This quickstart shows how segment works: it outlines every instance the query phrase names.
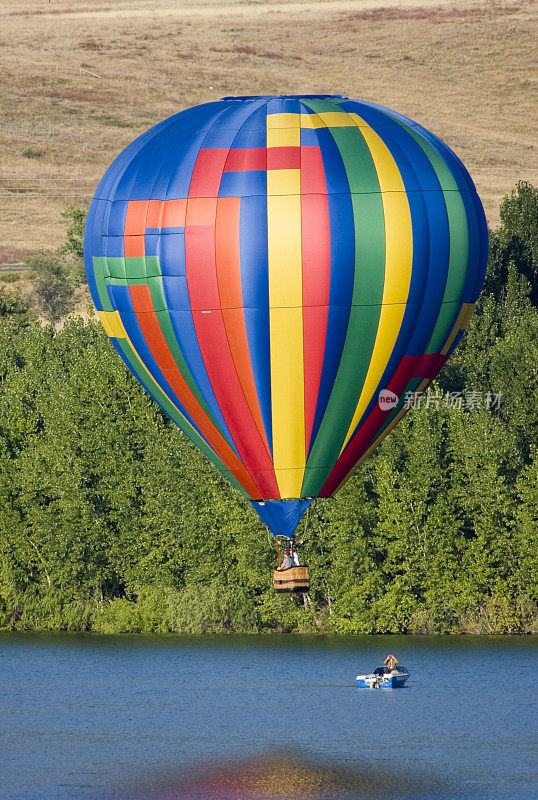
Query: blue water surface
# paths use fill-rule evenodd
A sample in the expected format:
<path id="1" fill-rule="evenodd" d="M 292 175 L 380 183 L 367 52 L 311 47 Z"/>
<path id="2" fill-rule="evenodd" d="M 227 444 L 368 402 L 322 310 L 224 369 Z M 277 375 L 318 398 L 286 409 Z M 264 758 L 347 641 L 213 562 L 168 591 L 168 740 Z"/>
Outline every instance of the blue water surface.
<path id="1" fill-rule="evenodd" d="M 290 755 L 310 768 L 357 776 L 368 774 L 364 787 L 330 797 L 423 798 L 430 800 L 536 800 L 538 793 L 535 770 L 537 735 L 536 694 L 536 642 L 533 638 L 463 637 L 300 637 L 292 636 L 210 637 L 58 635 L 0 633 L 0 800 L 103 800 L 150 797 L 155 786 L 164 798 L 166 781 L 181 783 L 181 775 L 202 775 L 206 766 Z M 387 653 L 395 653 L 412 673 L 407 688 L 398 690 L 357 689 L 353 677 L 382 663 Z"/>

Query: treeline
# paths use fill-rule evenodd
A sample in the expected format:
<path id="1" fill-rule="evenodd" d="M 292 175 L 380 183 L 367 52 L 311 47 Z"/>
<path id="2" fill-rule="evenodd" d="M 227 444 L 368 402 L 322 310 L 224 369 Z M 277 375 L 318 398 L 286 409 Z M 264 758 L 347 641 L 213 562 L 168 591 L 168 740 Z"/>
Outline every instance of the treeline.
<path id="1" fill-rule="evenodd" d="M 40 323 L 34 310 L 20 298 L 3 292 L 0 300 L 0 628 L 189 633 L 278 631 L 468 633 L 509 633 L 533 631 L 536 626 L 538 495 L 537 431 L 538 413 L 538 191 L 522 182 L 501 205 L 501 226 L 492 233 L 487 282 L 467 333 L 427 399 L 422 399 L 333 500 L 315 502 L 297 533 L 311 571 L 312 589 L 309 599 L 274 596 L 271 580 L 275 559 L 274 543 L 250 507 L 169 421 L 127 371 L 98 324 L 69 319 L 60 330 Z M 69 271 L 80 256 L 79 238 L 71 236 L 62 254 L 69 252 Z"/>

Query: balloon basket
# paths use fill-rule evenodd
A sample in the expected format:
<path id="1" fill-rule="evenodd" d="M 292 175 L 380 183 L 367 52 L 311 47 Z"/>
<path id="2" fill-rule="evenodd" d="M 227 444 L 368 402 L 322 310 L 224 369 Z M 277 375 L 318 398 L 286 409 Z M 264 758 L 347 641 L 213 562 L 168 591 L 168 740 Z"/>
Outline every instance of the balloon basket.
<path id="1" fill-rule="evenodd" d="M 275 570 L 273 576 L 273 584 L 276 594 L 304 593 L 309 591 L 310 587 L 309 570 L 307 566 L 295 566 L 285 569 Z"/>

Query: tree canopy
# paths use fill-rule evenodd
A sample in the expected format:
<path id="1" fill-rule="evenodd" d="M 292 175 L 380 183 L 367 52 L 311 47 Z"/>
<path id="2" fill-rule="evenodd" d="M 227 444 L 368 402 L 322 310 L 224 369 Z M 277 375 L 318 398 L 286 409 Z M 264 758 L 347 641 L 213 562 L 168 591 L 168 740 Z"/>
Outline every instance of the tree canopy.
<path id="1" fill-rule="evenodd" d="M 537 434 L 538 412 L 538 191 L 523 181 L 501 205 L 501 226 L 491 233 L 487 282 L 466 334 L 436 383 L 332 500 L 315 502 L 297 533 L 313 581 L 310 602 L 274 595 L 271 580 L 275 557 L 273 542 L 250 507 L 169 420 L 126 370 L 98 323 L 69 319 L 60 330 L 41 323 L 28 303 L 3 291 L 0 299 L 0 628 L 162 632 L 236 632 L 320 630 L 343 633 L 408 632 L 466 632 L 511 633 L 536 629 L 538 486 Z M 65 247 L 48 256 L 51 275 L 68 270 L 72 289 L 79 279 L 84 212 L 68 210 L 71 225 Z M 73 293 L 59 304 L 54 296 L 47 317 L 53 321 L 69 307 Z M 49 302 L 43 290 L 39 303 Z"/>

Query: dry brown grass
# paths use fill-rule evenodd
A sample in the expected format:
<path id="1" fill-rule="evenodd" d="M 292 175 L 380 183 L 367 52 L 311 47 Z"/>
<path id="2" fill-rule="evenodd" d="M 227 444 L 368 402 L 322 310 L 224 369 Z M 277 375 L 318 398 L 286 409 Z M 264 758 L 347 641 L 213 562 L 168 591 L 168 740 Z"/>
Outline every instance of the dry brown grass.
<path id="1" fill-rule="evenodd" d="M 131 140 L 164 117 L 190 105 L 232 94 L 335 93 L 371 100 L 403 112 L 440 135 L 467 164 L 482 198 L 490 224 L 497 224 L 499 201 L 519 179 L 538 180 L 536 152 L 534 38 L 537 7 L 523 0 L 455 0 L 323 0 L 319 2 L 248 2 L 129 0 L 94 4 L 88 0 L 18 0 L 0 0 L 0 95 L 1 99 L 0 198 L 0 263 L 14 253 L 58 245 L 65 227 L 59 212 L 69 204 L 87 205 L 104 169 Z M 44 151 L 39 157 L 28 157 L 24 151 Z"/>

